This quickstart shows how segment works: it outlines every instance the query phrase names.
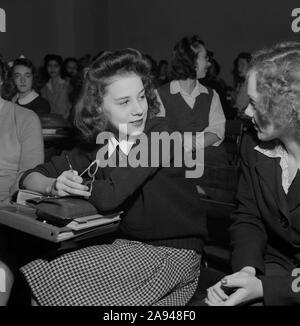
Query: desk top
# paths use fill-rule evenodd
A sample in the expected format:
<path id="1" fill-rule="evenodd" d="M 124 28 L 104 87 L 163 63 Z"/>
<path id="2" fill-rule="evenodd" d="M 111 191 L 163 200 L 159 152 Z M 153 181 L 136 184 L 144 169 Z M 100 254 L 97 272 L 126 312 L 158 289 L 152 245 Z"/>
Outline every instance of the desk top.
<path id="1" fill-rule="evenodd" d="M 111 223 L 106 224 L 78 231 L 74 231 L 67 227 L 58 227 L 39 220 L 35 213 L 35 209 L 21 205 L 15 204 L 0 204 L 0 223 L 7 226 L 18 230 L 52 242 L 56 242 L 56 243 L 72 239 L 80 240 L 98 236 L 116 231 L 119 225 L 119 221 L 115 221 Z"/>
<path id="2" fill-rule="evenodd" d="M 43 140 L 46 141 L 52 141 L 61 139 L 65 139 L 71 137 L 67 134 L 43 134 Z"/>

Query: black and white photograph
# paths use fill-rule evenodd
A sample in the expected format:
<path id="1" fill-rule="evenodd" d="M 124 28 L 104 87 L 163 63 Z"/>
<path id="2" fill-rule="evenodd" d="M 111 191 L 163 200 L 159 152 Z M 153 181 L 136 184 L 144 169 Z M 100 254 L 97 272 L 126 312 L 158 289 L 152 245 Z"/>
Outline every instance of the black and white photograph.
<path id="1" fill-rule="evenodd" d="M 132 324 L 147 321 L 201 321 L 201 311 L 208 311 L 217 306 L 300 306 L 300 0 L 275 1 L 267 0 L 240 1 L 236 0 L 0 0 L 0 307 L 101 307 L 98 321 L 125 321 Z"/>

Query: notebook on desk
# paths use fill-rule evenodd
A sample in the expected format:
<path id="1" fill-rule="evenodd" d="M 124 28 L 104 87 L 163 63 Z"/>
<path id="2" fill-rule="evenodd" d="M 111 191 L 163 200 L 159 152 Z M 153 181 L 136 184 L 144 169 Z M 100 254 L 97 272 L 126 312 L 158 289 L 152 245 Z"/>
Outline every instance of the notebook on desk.
<path id="1" fill-rule="evenodd" d="M 17 196 L 16 203 L 0 205 L 0 223 L 7 226 L 32 235 L 54 242 L 59 242 L 80 237 L 92 233 L 98 235 L 115 231 L 118 227 L 120 219 L 120 212 L 107 215 L 97 214 L 74 219 L 70 223 L 63 227 L 54 226 L 40 219 L 36 214 L 36 210 L 26 205 L 26 200 L 30 198 L 34 198 L 41 195 L 38 193 L 22 190 Z"/>
<path id="2" fill-rule="evenodd" d="M 22 205 L 26 205 L 26 200 L 38 197 L 42 197 L 42 194 L 38 193 L 39 192 L 34 192 L 29 190 L 21 189 L 13 196 L 13 201 L 17 203 L 18 204 Z"/>

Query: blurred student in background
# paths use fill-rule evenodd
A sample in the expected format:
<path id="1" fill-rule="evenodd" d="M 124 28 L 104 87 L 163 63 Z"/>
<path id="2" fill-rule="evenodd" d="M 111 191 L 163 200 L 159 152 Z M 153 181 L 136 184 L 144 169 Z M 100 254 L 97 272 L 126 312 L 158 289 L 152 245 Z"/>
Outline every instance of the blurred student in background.
<path id="1" fill-rule="evenodd" d="M 63 61 L 61 57 L 54 54 L 50 54 L 45 56 L 44 63 L 44 70 L 46 74 L 47 78 L 47 82 L 44 86 L 41 91 L 41 95 L 50 103 L 51 109 L 51 113 L 59 114 L 66 119 L 69 117 L 71 107 L 68 96 L 69 92 L 69 84 L 66 80 L 62 79 L 62 69 Z"/>

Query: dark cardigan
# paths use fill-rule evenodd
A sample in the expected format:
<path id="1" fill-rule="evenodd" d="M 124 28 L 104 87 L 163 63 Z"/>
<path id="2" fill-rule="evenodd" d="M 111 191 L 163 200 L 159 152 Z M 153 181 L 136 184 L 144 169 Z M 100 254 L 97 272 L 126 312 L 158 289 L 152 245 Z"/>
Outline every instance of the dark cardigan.
<path id="1" fill-rule="evenodd" d="M 26 104 L 21 104 L 17 101 L 16 103 L 21 106 L 29 109 L 33 111 L 38 115 L 50 114 L 50 105 L 47 100 L 46 100 L 40 96 L 38 96 L 32 101 Z"/>
<path id="2" fill-rule="evenodd" d="M 269 146 L 268 142 L 262 143 L 253 135 L 248 134 L 244 139 L 241 151 L 242 159 L 241 165 L 242 169 L 238 191 L 238 207 L 232 215 L 233 223 L 230 230 L 233 250 L 232 257 L 233 270 L 238 271 L 247 265 L 256 268 L 257 273 L 262 282 L 264 294 L 264 304 L 269 305 L 291 305 L 300 303 L 300 294 L 292 290 L 293 280 L 297 284 L 296 276 L 292 278 L 292 271 L 300 266 L 300 201 L 299 197 L 300 181 L 300 175 L 299 170 L 286 195 L 283 189 L 282 184 L 282 170 L 280 166 L 280 158 L 271 158 L 253 149 L 258 145 Z"/>
<path id="3" fill-rule="evenodd" d="M 163 245 L 177 248 L 192 249 L 201 252 L 206 235 L 206 219 L 204 210 L 201 206 L 193 179 L 185 179 L 185 168 L 172 167 L 162 167 L 162 161 L 159 167 L 117 167 L 113 168 L 107 167 L 98 170 L 91 197 L 90 202 L 102 212 L 110 212 L 116 210 L 123 210 L 122 219 L 120 229 L 124 236 L 129 239 L 141 241 L 155 245 Z M 99 146 L 90 150 L 85 146 L 79 146 L 67 154 L 73 167 L 80 174 L 96 157 Z M 57 177 L 64 171 L 70 169 L 64 154 L 58 157 L 53 157 L 50 162 L 38 166 L 34 169 L 26 172 L 21 180 L 21 185 L 25 177 L 32 172 L 38 172 L 49 177 Z M 149 137 L 152 132 L 170 131 L 165 118 L 154 118 L 146 123 L 145 134 Z"/>

